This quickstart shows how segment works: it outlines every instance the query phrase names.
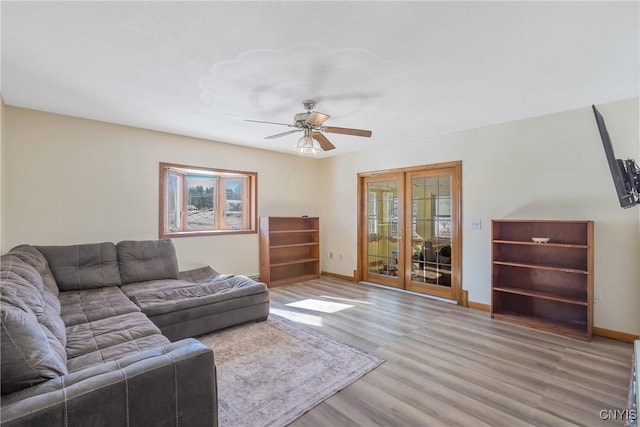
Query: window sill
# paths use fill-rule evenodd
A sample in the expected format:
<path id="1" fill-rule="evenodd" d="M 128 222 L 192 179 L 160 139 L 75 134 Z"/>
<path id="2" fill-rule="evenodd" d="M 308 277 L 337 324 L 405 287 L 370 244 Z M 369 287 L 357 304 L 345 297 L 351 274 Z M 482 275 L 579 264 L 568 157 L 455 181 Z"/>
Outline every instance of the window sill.
<path id="1" fill-rule="evenodd" d="M 172 238 L 187 237 L 210 236 L 219 235 L 242 234 L 256 234 L 258 230 L 254 229 L 249 230 L 208 230 L 204 231 L 200 230 L 196 231 L 166 232 L 161 232 L 158 238 Z"/>

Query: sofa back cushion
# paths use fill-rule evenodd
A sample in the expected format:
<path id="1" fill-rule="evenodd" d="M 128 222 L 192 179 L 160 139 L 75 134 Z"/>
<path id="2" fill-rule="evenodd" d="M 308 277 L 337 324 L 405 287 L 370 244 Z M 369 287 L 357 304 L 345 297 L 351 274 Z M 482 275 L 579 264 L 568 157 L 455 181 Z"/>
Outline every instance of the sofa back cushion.
<path id="1" fill-rule="evenodd" d="M 59 294 L 59 289 L 52 272 L 44 255 L 33 246 L 25 244 L 15 247 L 8 252 L 8 254 L 12 254 L 18 257 L 18 258 L 34 267 L 41 277 L 46 290 L 56 296 Z"/>
<path id="2" fill-rule="evenodd" d="M 127 284 L 131 283 L 165 279 L 178 279 L 179 272 L 175 249 L 173 243 L 170 239 L 162 239 L 160 240 L 136 241 L 122 241 L 117 244 L 117 249 L 121 280 L 122 284 Z"/>
<path id="3" fill-rule="evenodd" d="M 67 374 L 66 357 L 65 349 L 58 340 L 49 330 L 38 323 L 33 313 L 26 312 L 10 305 L 2 304 L 0 321 L 2 328 L 0 335 L 2 341 L 1 352 L 1 393 L 5 394 L 24 389 L 38 383 Z"/>
<path id="4" fill-rule="evenodd" d="M 2 285 L 0 289 L 0 336 L 1 348 L 0 358 L 1 394 L 10 393 L 67 373 L 65 344 L 66 340 L 66 332 L 59 314 L 51 304 L 45 301 L 45 295 L 52 295 L 45 291 L 41 278 L 35 268 L 13 255 L 7 254 L 0 257 L 0 278 Z"/>
<path id="5" fill-rule="evenodd" d="M 11 303 L 25 305 L 36 315 L 39 323 L 49 329 L 64 347 L 67 339 L 65 325 L 61 317 L 61 306 L 58 297 L 48 290 L 41 275 L 30 262 L 25 262 L 24 258 L 10 251 L 10 252 L 0 257 L 0 267 L 2 274 L 2 286 L 7 288 L 5 293 L 21 295 L 25 296 L 24 300 L 16 300 Z M 11 288 L 18 285 L 17 289 Z M 35 298 L 31 296 L 37 294 Z"/>
<path id="6" fill-rule="evenodd" d="M 121 285 L 116 246 L 110 242 L 62 246 L 36 246 L 38 250 L 43 253 L 55 278 L 60 291 L 69 291 Z"/>

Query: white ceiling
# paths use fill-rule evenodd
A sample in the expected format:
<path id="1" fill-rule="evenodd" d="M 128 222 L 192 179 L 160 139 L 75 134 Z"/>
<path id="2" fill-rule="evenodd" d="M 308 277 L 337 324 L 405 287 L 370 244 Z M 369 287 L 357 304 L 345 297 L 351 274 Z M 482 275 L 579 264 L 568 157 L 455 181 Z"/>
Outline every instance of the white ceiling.
<path id="1" fill-rule="evenodd" d="M 241 2 L 1 2 L 2 58 L 1 91 L 5 104 L 289 153 L 299 134 L 266 141 L 264 136 L 290 130 L 284 126 L 244 122 L 248 119 L 292 123 L 294 114 L 303 111 L 302 100 L 310 98 L 319 101 L 315 110 L 332 115 L 326 125 L 373 130 L 373 138 L 326 134 L 338 148 L 320 156 L 325 157 L 383 145 L 424 140 L 430 136 L 639 96 L 640 17 L 639 2 L 361 2 Z"/>

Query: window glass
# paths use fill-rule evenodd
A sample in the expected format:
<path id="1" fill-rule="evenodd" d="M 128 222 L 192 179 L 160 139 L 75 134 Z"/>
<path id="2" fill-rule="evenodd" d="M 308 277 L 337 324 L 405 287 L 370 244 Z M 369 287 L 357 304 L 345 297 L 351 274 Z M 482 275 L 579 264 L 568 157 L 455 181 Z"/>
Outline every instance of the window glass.
<path id="1" fill-rule="evenodd" d="M 187 200 L 187 229 L 210 229 L 216 227 L 214 210 L 215 206 L 214 194 L 217 180 L 218 177 L 187 174 L 186 178 L 188 195 Z"/>
<path id="2" fill-rule="evenodd" d="M 181 209 L 180 204 L 180 176 L 171 173 L 168 178 L 168 193 L 167 197 L 168 213 L 168 227 L 170 231 L 175 231 L 179 230 L 180 212 Z"/>
<path id="3" fill-rule="evenodd" d="M 225 225 L 229 228 L 236 229 L 242 226 L 243 220 L 243 211 L 244 179 L 224 179 L 225 189 Z"/>

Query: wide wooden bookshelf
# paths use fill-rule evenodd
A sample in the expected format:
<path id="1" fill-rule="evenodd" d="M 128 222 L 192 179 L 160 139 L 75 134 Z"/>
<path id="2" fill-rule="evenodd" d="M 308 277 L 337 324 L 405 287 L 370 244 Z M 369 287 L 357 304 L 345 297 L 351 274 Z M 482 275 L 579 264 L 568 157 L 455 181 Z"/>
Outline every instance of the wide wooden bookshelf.
<path id="1" fill-rule="evenodd" d="M 299 282 L 320 277 L 319 218 L 315 217 L 260 217 L 260 280 L 264 282 L 271 287 Z"/>
<path id="2" fill-rule="evenodd" d="M 492 317 L 584 340 L 591 340 L 593 325 L 593 221 L 547 220 L 525 220 L 505 219 L 492 221 Z M 546 237 L 550 239 L 548 243 L 535 243 L 532 237 Z"/>

